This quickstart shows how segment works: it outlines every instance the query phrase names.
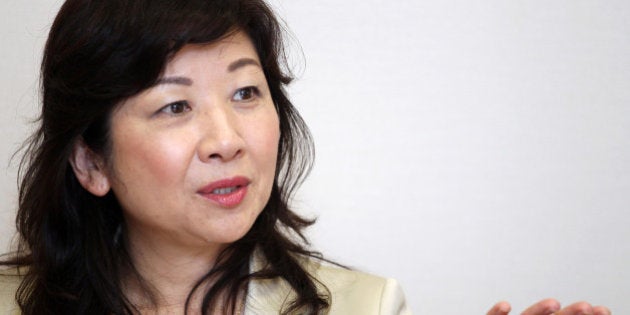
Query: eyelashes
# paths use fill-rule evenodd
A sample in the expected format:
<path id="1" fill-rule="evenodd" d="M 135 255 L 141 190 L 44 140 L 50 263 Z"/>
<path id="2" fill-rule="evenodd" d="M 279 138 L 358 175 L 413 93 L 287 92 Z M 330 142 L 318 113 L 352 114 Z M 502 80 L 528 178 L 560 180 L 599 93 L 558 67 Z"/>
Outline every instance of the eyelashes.
<path id="1" fill-rule="evenodd" d="M 188 102 L 184 100 L 180 100 L 172 103 L 170 103 L 160 109 L 159 113 L 163 113 L 173 115 L 180 115 L 186 112 L 188 112 L 192 109 Z"/>
<path id="2" fill-rule="evenodd" d="M 247 102 L 259 97 L 260 97 L 260 90 L 255 86 L 246 86 L 248 87 L 241 88 L 236 91 L 232 97 L 233 102 L 234 101 L 241 102 Z"/>

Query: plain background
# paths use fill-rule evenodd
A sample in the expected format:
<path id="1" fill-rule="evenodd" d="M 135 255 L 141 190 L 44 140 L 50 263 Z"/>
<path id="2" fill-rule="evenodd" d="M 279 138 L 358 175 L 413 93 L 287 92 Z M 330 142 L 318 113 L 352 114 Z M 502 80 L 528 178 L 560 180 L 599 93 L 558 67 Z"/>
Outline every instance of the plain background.
<path id="1" fill-rule="evenodd" d="M 318 223 L 309 231 L 314 246 L 335 260 L 366 271 L 399 279 L 415 314 L 483 314 L 496 300 L 510 300 L 517 311 L 538 300 L 552 295 L 562 302 L 581 300 L 607 305 L 617 314 L 630 314 L 630 37 L 630 2 L 620 0 L 428 1 L 324 0 L 318 1 L 278 0 L 271 2 L 292 32 L 290 55 L 298 79 L 288 90 L 312 130 L 317 148 L 316 167 L 294 202 L 303 214 L 320 217 Z M 38 70 L 44 39 L 61 0 L 3 0 L 0 6 L 0 135 L 0 160 L 4 173 L 0 182 L 0 246 L 6 250 L 13 233 L 17 158 L 10 164 L 11 156 L 28 134 L 38 109 Z"/>

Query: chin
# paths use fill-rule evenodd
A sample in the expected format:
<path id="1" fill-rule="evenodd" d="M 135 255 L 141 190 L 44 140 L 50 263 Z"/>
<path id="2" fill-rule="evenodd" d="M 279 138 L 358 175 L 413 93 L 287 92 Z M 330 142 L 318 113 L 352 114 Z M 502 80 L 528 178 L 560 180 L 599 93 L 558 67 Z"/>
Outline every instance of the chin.
<path id="1" fill-rule="evenodd" d="M 239 228 L 229 229 L 218 231 L 220 233 L 213 233 L 208 239 L 210 243 L 215 243 L 226 244 L 228 245 L 237 241 L 244 237 L 251 227 L 250 225 L 246 228 L 240 227 Z"/>

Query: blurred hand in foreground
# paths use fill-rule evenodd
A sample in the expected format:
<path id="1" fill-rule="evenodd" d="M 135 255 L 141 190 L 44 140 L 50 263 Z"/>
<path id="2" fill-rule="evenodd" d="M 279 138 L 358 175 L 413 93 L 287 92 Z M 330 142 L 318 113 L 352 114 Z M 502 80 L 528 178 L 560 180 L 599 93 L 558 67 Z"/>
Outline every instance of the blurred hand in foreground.
<path id="1" fill-rule="evenodd" d="M 559 302 L 554 299 L 545 299 L 531 306 L 521 313 L 521 315 L 598 315 L 611 315 L 611 311 L 607 307 L 601 306 L 593 306 L 586 302 L 578 302 L 562 308 Z M 487 315 L 506 315 L 510 313 L 511 307 L 509 303 L 505 302 L 499 302 L 492 307 L 487 313 Z"/>

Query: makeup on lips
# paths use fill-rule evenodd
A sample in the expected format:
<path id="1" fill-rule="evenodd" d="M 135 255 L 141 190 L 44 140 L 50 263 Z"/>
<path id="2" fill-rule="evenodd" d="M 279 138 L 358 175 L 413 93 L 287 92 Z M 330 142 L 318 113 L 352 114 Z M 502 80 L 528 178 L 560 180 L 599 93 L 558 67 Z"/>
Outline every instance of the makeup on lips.
<path id="1" fill-rule="evenodd" d="M 239 176 L 213 182 L 205 186 L 197 192 L 205 198 L 217 203 L 220 207 L 230 208 L 235 207 L 241 203 L 246 195 L 248 186 L 250 182 L 248 178 Z"/>

